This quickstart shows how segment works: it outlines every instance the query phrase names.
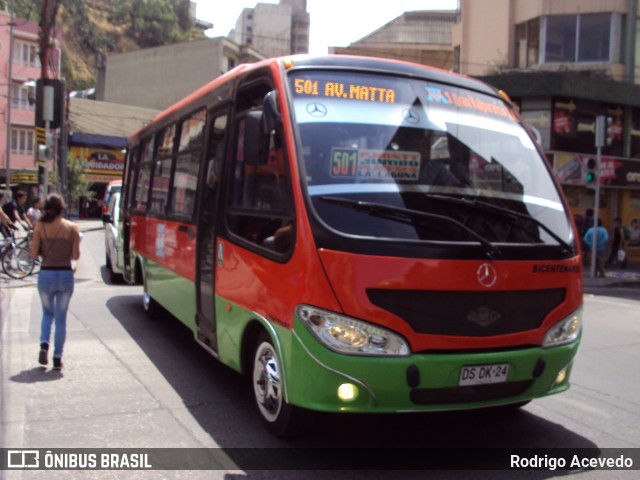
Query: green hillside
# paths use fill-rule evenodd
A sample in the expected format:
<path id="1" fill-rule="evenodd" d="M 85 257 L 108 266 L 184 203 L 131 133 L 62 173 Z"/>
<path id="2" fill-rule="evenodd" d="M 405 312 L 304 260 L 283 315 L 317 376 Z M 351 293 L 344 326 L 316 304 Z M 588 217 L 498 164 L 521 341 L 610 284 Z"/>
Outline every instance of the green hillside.
<path id="1" fill-rule="evenodd" d="M 114 52 L 121 52 L 196 39 L 204 38 L 203 32 L 193 28 L 193 24 L 189 11 L 189 0 L 49 0 L 50 10 L 59 4 L 55 25 L 62 32 L 62 77 L 66 79 L 68 90 L 79 90 L 95 86 L 96 78 L 96 58 L 100 55 L 107 55 Z M 14 11 L 17 17 L 40 22 L 43 0 L 14 0 Z M 0 6 L 8 4 L 10 0 L 0 0 Z"/>

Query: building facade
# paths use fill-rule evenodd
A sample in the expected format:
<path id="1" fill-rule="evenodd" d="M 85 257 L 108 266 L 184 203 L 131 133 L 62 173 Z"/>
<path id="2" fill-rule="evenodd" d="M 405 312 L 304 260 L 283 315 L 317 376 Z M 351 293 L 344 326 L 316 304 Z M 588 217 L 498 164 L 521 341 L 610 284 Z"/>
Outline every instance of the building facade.
<path id="1" fill-rule="evenodd" d="M 240 45 L 252 47 L 267 57 L 273 57 L 309 53 L 310 16 L 306 10 L 306 0 L 280 0 L 280 4 L 271 4 L 259 3 L 253 8 L 245 8 L 237 20 L 235 27 L 227 36 Z"/>
<path id="2" fill-rule="evenodd" d="M 243 47 L 225 37 L 219 37 L 202 40 L 144 49 L 123 53 L 111 54 L 99 64 L 96 99 L 106 102 L 162 110 L 229 70 L 242 63 L 251 63 L 266 57 L 250 47 Z"/>
<path id="3" fill-rule="evenodd" d="M 542 144 L 563 186 L 565 194 L 575 215 L 582 215 L 587 209 L 595 207 L 595 188 L 586 181 L 587 160 L 597 159 L 596 136 L 596 118 L 603 115 L 607 120 L 604 145 L 601 149 L 600 180 L 600 200 L 597 211 L 605 226 L 611 229 L 614 217 L 621 217 L 624 225 L 629 225 L 632 219 L 640 217 L 640 82 L 638 40 L 638 0 L 486 0 L 480 1 L 460 0 L 461 20 L 453 29 L 453 45 L 456 56 L 455 69 L 462 73 L 479 77 L 505 91 L 519 107 L 523 118 L 539 131 Z"/>
<path id="4" fill-rule="evenodd" d="M 331 53 L 347 55 L 355 55 L 390 58 L 428 65 L 448 70 L 452 69 L 454 65 L 454 53 L 452 45 L 452 30 L 458 19 L 458 11 L 411 11 L 403 14 L 370 34 L 346 47 L 331 47 Z"/>
<path id="5" fill-rule="evenodd" d="M 67 110 L 68 154 L 68 160 L 78 159 L 85 162 L 85 179 L 92 184 L 91 188 L 96 194 L 92 202 L 94 215 L 100 215 L 99 201 L 103 196 L 105 188 L 110 181 L 122 178 L 124 166 L 124 154 L 129 136 L 147 124 L 160 112 L 156 110 L 116 104 L 81 98 L 69 98 Z"/>
<path id="6" fill-rule="evenodd" d="M 35 105 L 29 101 L 29 88 L 26 83 L 41 77 L 41 68 L 38 39 L 39 27 L 37 23 L 13 17 L 5 10 L 0 10 L 0 86 L 0 139 L 0 143 L 3 147 L 0 153 L 0 188 L 7 189 L 7 173 L 9 173 L 11 187 L 24 189 L 32 196 L 36 196 L 38 187 L 38 168 L 36 162 L 37 144 L 35 126 Z M 49 78 L 60 78 L 60 49 L 59 37 L 52 41 L 49 70 Z M 52 171 L 52 162 L 48 171 Z"/>

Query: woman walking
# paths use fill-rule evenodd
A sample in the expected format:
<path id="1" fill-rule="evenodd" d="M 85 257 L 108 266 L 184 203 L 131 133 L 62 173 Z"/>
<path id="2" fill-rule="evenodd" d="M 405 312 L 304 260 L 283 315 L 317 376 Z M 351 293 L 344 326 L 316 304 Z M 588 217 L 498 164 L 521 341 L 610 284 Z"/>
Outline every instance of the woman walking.
<path id="1" fill-rule="evenodd" d="M 65 207 L 62 197 L 57 194 L 52 194 L 46 199 L 43 210 L 43 214 L 34 229 L 31 247 L 31 253 L 32 259 L 42 256 L 41 269 L 38 275 L 38 289 L 41 300 L 43 312 L 41 324 L 40 349 L 38 360 L 40 364 L 47 365 L 52 324 L 55 324 L 53 363 L 54 369 L 62 369 L 62 363 L 61 359 L 66 336 L 66 317 L 70 301 L 74 288 L 74 280 L 71 261 L 79 258 L 80 233 L 77 225 L 63 218 Z"/>

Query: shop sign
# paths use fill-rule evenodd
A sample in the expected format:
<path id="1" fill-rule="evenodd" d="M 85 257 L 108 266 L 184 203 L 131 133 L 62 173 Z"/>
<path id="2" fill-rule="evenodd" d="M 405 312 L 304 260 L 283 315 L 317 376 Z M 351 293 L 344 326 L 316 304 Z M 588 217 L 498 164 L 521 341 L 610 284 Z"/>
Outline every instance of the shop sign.
<path id="1" fill-rule="evenodd" d="M 108 182 L 109 181 L 121 177 L 124 169 L 124 153 L 120 150 L 112 150 L 99 148 L 83 147 L 74 146 L 70 148 L 70 154 L 75 157 L 84 159 L 87 163 L 85 173 L 90 180 L 98 177 Z"/>
<path id="2" fill-rule="evenodd" d="M 635 160 L 624 158 L 606 156 L 602 156 L 599 172 L 600 178 L 600 185 L 610 187 L 623 188 L 640 189 L 640 160 Z M 584 185 L 585 161 L 590 158 L 595 158 L 595 155 L 589 155 L 565 153 L 555 153 L 554 168 L 557 175 L 560 181 L 563 185 Z"/>
<path id="3" fill-rule="evenodd" d="M 574 101 L 570 100 L 569 102 L 557 102 L 554 104 L 553 121 L 553 132 L 558 135 L 565 136 L 574 136 L 576 132 L 575 113 L 577 107 Z"/>

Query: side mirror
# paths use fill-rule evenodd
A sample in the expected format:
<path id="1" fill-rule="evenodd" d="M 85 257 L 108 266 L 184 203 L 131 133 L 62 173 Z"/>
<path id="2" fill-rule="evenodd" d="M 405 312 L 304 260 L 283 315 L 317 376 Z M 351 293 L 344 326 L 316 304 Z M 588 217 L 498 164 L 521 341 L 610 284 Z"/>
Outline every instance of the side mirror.
<path id="1" fill-rule="evenodd" d="M 258 110 L 250 111 L 245 118 L 244 146 L 245 160 L 246 164 L 254 166 L 263 165 L 267 162 L 268 156 L 269 144 L 271 132 L 280 128 L 282 124 L 282 118 L 278 109 L 276 91 L 271 91 L 266 94 L 263 101 L 262 110 Z"/>
<path id="2" fill-rule="evenodd" d="M 264 134 L 268 134 L 273 130 L 282 126 L 282 118 L 277 105 L 277 94 L 275 90 L 266 94 L 263 101 L 263 124 L 262 126 Z"/>
<path id="3" fill-rule="evenodd" d="M 247 165 L 256 166 L 266 164 L 266 156 L 264 153 L 264 148 L 260 148 L 263 142 L 261 128 L 263 115 L 262 111 L 256 110 L 254 111 L 250 111 L 245 118 L 244 135 L 244 145 L 243 145 L 245 162 Z"/>
<path id="4" fill-rule="evenodd" d="M 102 215 L 102 222 L 105 223 L 112 223 L 112 219 L 110 214 L 107 213 Z"/>

